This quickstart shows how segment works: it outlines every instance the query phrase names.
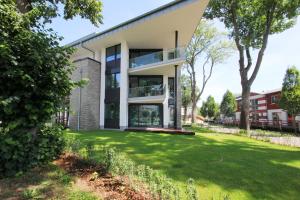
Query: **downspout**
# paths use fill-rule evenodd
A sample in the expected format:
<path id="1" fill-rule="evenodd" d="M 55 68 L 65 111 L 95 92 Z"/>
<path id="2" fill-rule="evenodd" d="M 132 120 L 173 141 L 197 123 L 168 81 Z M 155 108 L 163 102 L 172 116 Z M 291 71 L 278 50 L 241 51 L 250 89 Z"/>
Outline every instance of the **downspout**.
<path id="1" fill-rule="evenodd" d="M 174 82 L 176 83 L 174 83 L 175 89 L 175 94 L 174 96 L 175 100 L 174 107 L 175 107 L 174 112 L 174 126 L 176 130 L 177 128 L 177 123 L 178 125 L 177 118 L 178 111 L 177 104 L 178 91 L 177 88 L 177 81 L 178 77 L 177 70 L 178 66 L 177 65 L 173 66 L 175 67 L 175 78 Z M 177 55 L 178 41 L 178 32 L 176 29 L 175 34 L 175 56 L 177 56 L 176 53 Z"/>
<path id="2" fill-rule="evenodd" d="M 77 127 L 78 132 L 80 129 L 80 125 L 81 111 L 81 105 L 82 91 L 80 86 L 79 89 L 79 108 L 78 112 Z M 82 80 L 82 77 L 83 71 L 84 70 L 80 69 L 80 80 Z"/>
<path id="3" fill-rule="evenodd" d="M 80 43 L 82 48 L 92 53 L 93 54 L 93 58 L 95 61 L 95 51 L 92 50 L 83 45 L 83 42 Z"/>

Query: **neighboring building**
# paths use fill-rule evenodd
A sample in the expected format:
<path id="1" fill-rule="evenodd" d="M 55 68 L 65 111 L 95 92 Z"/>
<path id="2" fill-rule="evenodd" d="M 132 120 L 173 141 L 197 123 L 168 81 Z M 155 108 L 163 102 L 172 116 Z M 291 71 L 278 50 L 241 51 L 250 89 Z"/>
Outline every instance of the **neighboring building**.
<path id="1" fill-rule="evenodd" d="M 185 60 L 185 49 L 191 39 L 196 28 L 208 3 L 208 0 L 177 0 L 100 33 L 95 33 L 68 44 L 78 49 L 71 57 L 77 68 L 72 75 L 72 79 L 77 81 L 85 78 L 89 79 L 88 84 L 82 88 L 78 88 L 73 91 L 70 98 L 70 128 L 87 130 L 103 128 L 120 129 L 125 129 L 129 127 L 144 127 L 181 128 L 181 102 L 180 79 L 181 66 Z"/>
<path id="2" fill-rule="evenodd" d="M 271 121 L 272 123 L 278 121 L 282 121 L 287 123 L 291 121 L 292 120 L 291 116 L 288 115 L 287 112 L 280 108 L 279 103 L 279 102 L 281 95 L 281 89 L 274 89 L 276 90 L 268 91 L 264 92 L 260 94 L 258 93 L 251 93 L 250 98 L 250 120 L 256 122 L 254 121 L 262 122 Z M 241 98 L 242 97 L 239 97 L 235 100 L 237 100 L 237 104 L 238 106 L 236 114 L 236 120 L 238 121 L 240 120 Z M 299 120 L 299 117 L 297 117 L 296 120 Z"/>

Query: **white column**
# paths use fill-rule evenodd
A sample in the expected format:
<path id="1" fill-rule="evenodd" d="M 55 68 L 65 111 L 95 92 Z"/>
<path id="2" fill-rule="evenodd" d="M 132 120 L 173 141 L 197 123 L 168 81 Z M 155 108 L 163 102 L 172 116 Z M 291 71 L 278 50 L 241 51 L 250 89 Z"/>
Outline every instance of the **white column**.
<path id="1" fill-rule="evenodd" d="M 105 109 L 105 101 L 104 103 L 105 97 L 105 79 L 106 61 L 106 50 L 107 49 L 103 48 L 101 50 L 101 71 L 100 84 L 101 82 L 100 91 L 100 129 L 104 129 Z"/>
<path id="2" fill-rule="evenodd" d="M 120 123 L 119 121 L 120 129 L 123 130 L 128 127 L 128 88 L 129 86 L 128 81 L 128 77 L 129 57 L 129 51 L 128 46 L 126 41 L 122 41 L 121 44 L 121 57 L 120 76 Z"/>
<path id="3" fill-rule="evenodd" d="M 163 104 L 163 124 L 164 128 L 168 128 L 169 124 L 169 113 L 168 102 L 169 96 L 168 81 L 168 77 L 169 76 L 165 75 L 163 77 L 163 82 L 165 89 L 166 93 L 165 94 L 165 98 Z"/>

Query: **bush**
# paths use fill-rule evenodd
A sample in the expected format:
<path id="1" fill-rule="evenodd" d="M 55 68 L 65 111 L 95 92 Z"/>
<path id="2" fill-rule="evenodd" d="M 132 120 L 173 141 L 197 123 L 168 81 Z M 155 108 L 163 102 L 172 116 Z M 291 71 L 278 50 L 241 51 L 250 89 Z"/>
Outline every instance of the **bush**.
<path id="1" fill-rule="evenodd" d="M 48 162 L 53 160 L 59 156 L 63 152 L 65 144 L 65 137 L 64 139 L 62 128 L 58 126 L 45 126 L 41 127 L 34 137 L 31 133 L 22 132 L 20 131 L 10 132 L 6 132 L 2 129 L 0 133 L 1 137 L 0 144 L 0 177 L 8 176 L 12 176 L 32 168 Z"/>

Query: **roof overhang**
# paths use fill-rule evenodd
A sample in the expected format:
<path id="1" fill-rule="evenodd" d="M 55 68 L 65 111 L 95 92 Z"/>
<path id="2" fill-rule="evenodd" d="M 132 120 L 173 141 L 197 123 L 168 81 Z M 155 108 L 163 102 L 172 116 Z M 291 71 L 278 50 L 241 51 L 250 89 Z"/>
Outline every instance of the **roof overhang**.
<path id="1" fill-rule="evenodd" d="M 83 38 L 68 44 L 68 46 L 78 47 L 78 54 L 81 51 L 85 52 L 87 51 L 81 48 L 81 44 L 82 44 L 92 50 L 101 50 L 98 48 L 108 47 L 119 43 L 122 41 L 127 41 L 129 48 L 173 48 L 175 45 L 175 31 L 179 32 L 178 43 L 179 46 L 186 46 L 191 39 L 194 32 L 202 17 L 204 11 L 209 1 L 210 0 L 177 0 L 128 21 L 100 33 L 91 34 Z"/>

